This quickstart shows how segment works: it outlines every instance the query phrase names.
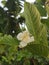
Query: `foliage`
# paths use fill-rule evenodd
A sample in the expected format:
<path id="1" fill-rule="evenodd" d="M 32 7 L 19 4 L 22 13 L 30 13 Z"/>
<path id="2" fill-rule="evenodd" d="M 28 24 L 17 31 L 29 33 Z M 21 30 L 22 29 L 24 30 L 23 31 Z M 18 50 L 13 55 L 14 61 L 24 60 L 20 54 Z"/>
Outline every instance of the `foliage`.
<path id="1" fill-rule="evenodd" d="M 5 34 L 9 34 L 13 36 L 14 36 L 19 33 L 20 30 L 17 17 L 22 8 L 21 2 L 18 0 L 9 0 L 5 1 L 7 0 L 2 0 L 2 2 L 4 6 L 5 7 L 1 7 L 0 5 L 0 32 Z M 13 32 L 14 30 L 14 34 Z"/>
<path id="2" fill-rule="evenodd" d="M 49 40 L 48 36 L 49 34 L 49 17 L 45 20 L 46 19 L 41 19 L 42 16 L 46 16 L 48 14 L 49 16 L 49 4 L 47 4 L 48 0 L 46 1 L 47 0 L 42 1 L 44 0 L 35 0 L 37 1 L 33 4 L 31 4 L 27 2 L 24 3 L 24 11 L 21 15 L 20 18 L 17 18 L 17 17 L 19 14 L 21 10 L 21 8 L 22 6 L 20 1 L 18 0 L 9 0 L 5 1 L 7 0 L 2 0 L 2 5 L 3 3 L 4 7 L 0 7 L 0 64 L 3 65 L 45 65 L 49 60 L 49 44 L 48 46 Z M 20 24 L 25 23 L 28 29 L 29 33 L 33 36 L 34 36 L 34 40 L 36 41 L 29 43 L 26 47 L 22 48 L 19 48 L 20 41 L 17 39 L 17 34 L 21 32 L 19 31 L 24 31 L 20 29 L 19 24 L 20 22 Z M 44 4 L 44 8 L 42 7 Z M 7 10 L 5 9 L 6 7 L 7 9 Z M 24 0 L 20 0 L 22 1 Z M 14 34 L 13 32 L 14 30 Z"/>
<path id="3" fill-rule="evenodd" d="M 34 35 L 35 38 L 35 42 L 31 44 L 27 48 L 28 51 L 30 50 L 31 53 L 33 53 L 33 56 L 34 54 L 39 55 L 44 57 L 45 56 L 45 53 L 48 54 L 47 52 L 48 52 L 48 48 L 47 47 L 48 47 L 48 43 L 47 43 L 47 32 L 46 31 L 45 25 L 41 23 L 41 21 L 40 21 L 40 15 L 36 7 L 35 7 L 35 5 L 32 4 L 29 4 L 29 3 L 25 3 L 25 5 L 24 5 L 24 13 L 22 14 L 25 18 L 26 19 L 26 24 L 30 33 L 33 35 Z M 42 46 L 44 46 L 42 49 Z M 47 50 L 45 51 L 46 48 Z M 28 9 L 28 7 L 30 8 Z M 44 53 L 44 51 L 46 52 Z M 41 51 L 41 50 L 43 50 Z M 42 52 L 43 51 L 43 53 Z M 44 53 L 44 55 L 43 54 Z M 39 48 L 38 47 L 39 47 Z M 45 48 L 44 48 L 45 47 Z M 41 55 L 42 54 L 42 55 Z"/>
<path id="4" fill-rule="evenodd" d="M 1 36 L 0 39 L 0 57 L 7 62 L 10 62 L 10 60 L 14 60 L 17 50 L 18 46 L 18 41 L 16 39 L 9 35 L 3 35 L 5 36 Z M 3 54 L 3 55 L 2 56 L 2 54 Z M 0 58 L 0 60 L 1 60 L 1 59 Z"/>

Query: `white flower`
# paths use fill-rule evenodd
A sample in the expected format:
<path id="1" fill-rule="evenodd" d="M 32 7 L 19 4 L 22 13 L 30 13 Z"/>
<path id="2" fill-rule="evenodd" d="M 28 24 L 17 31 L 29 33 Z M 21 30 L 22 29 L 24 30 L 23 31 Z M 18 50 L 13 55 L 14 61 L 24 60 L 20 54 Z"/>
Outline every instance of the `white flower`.
<path id="1" fill-rule="evenodd" d="M 27 44 L 34 41 L 34 37 L 32 36 L 31 38 L 29 32 L 28 31 L 24 31 L 22 32 L 17 35 L 17 39 L 21 41 L 19 47 L 22 48 L 26 46 L 27 46 Z"/>

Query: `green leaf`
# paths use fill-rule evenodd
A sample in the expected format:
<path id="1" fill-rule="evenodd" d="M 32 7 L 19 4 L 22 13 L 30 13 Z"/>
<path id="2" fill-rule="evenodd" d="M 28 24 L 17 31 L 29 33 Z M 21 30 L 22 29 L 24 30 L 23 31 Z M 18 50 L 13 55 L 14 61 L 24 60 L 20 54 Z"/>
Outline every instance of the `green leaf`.
<path id="1" fill-rule="evenodd" d="M 14 60 L 16 55 L 16 53 L 18 49 L 17 48 L 18 48 L 18 44 L 20 43 L 18 41 L 17 39 L 13 38 L 11 35 L 4 35 L 4 36 L 0 37 L 0 54 L 3 54 L 4 59 L 6 62 L 10 62 L 11 60 Z M 5 53 L 3 54 L 3 53 Z M 4 55 L 5 54 L 5 56 Z M 7 58 L 5 59 L 5 58 Z M 8 59 L 6 60 L 6 59 Z M 7 61 L 8 60 L 8 61 Z"/>
<path id="2" fill-rule="evenodd" d="M 47 33 L 45 33 L 46 32 L 46 29 L 45 29 L 45 32 L 44 32 L 44 29 L 42 33 L 44 32 L 45 34 L 43 35 L 43 37 L 42 37 L 42 34 L 41 37 L 40 37 L 41 32 L 43 28 L 45 26 L 41 23 L 41 20 L 40 20 L 40 15 L 36 7 L 34 4 L 30 4 L 26 2 L 24 5 L 24 17 L 25 17 L 27 27 L 29 31 L 34 36 L 35 39 L 35 42 L 36 44 L 41 44 L 41 42 L 40 42 L 40 38 L 42 38 L 43 39 L 43 37 L 46 37 L 47 38 L 47 36 L 44 36 L 47 35 Z M 49 45 L 47 44 L 47 40 L 45 38 L 46 42 L 44 40 L 42 44 L 44 44 L 44 45 Z"/>
<path id="3" fill-rule="evenodd" d="M 32 53 L 34 54 L 32 55 L 37 55 L 45 57 L 48 55 L 48 47 L 47 49 L 48 45 L 47 38 L 47 33 L 46 26 L 42 24 L 40 18 L 40 14 L 38 10 L 34 4 L 32 4 L 25 2 L 24 7 L 24 13 L 23 13 L 26 21 L 25 22 L 30 33 L 34 36 L 34 40 L 35 40 L 32 44 L 32 45 L 27 47 L 29 53 L 29 48 L 31 52 Z M 36 51 L 37 51 L 37 52 L 36 53 Z"/>
<path id="4" fill-rule="evenodd" d="M 32 53 L 33 56 L 46 57 L 48 56 L 48 47 L 41 44 L 32 44 L 28 45 L 25 49 L 29 52 Z"/>
<path id="5" fill-rule="evenodd" d="M 0 38 L 0 44 L 10 45 L 8 46 L 10 46 L 14 44 L 15 45 L 19 44 L 18 43 L 17 39 L 15 39 L 10 35 L 4 35 L 4 36 Z"/>
<path id="6" fill-rule="evenodd" d="M 30 33 L 33 35 L 34 35 L 35 39 L 38 40 L 38 37 L 36 36 L 39 36 L 39 33 L 41 29 L 40 25 L 41 27 L 40 16 L 39 12 L 38 12 L 36 7 L 34 5 L 27 3 L 25 3 L 24 6 L 24 15 L 26 20 L 26 24 Z M 35 40 L 35 42 L 39 44 L 39 41 L 36 42 Z M 36 39 L 36 37 L 37 37 L 37 38 Z"/>

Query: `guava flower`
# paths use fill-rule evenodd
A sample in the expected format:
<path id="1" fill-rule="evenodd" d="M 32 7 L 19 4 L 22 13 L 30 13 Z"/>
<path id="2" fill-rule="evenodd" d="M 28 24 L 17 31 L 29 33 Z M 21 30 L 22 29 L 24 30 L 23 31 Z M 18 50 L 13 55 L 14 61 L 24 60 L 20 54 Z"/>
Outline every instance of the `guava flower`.
<path id="1" fill-rule="evenodd" d="M 29 43 L 34 41 L 34 36 L 30 36 L 30 33 L 28 31 L 24 31 L 22 32 L 17 35 L 17 39 L 21 41 L 19 47 L 22 48 L 28 45 Z"/>

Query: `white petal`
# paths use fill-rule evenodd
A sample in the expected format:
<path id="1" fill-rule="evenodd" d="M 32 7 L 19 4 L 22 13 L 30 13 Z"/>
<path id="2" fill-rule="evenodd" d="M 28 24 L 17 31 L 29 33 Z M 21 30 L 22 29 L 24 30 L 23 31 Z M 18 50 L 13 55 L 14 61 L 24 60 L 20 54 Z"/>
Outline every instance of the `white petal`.
<path id="1" fill-rule="evenodd" d="M 29 36 L 24 39 L 23 38 L 23 42 L 28 43 L 29 43 L 30 37 Z"/>
<path id="2" fill-rule="evenodd" d="M 27 43 L 34 42 L 34 37 L 33 36 L 29 38 L 27 42 Z"/>
<path id="3" fill-rule="evenodd" d="M 22 32 L 17 35 L 17 39 L 20 40 L 21 40 L 25 37 L 29 36 L 29 32 L 28 31 L 24 31 Z"/>
<path id="4" fill-rule="evenodd" d="M 29 32 L 28 31 L 24 31 L 23 34 L 29 35 Z"/>
<path id="5" fill-rule="evenodd" d="M 22 43 L 21 41 L 19 47 L 22 48 L 26 46 L 27 46 L 27 42 L 26 44 L 23 40 Z"/>
<path id="6" fill-rule="evenodd" d="M 20 40 L 24 39 L 22 37 L 22 33 L 19 33 L 17 36 L 18 41 L 19 40 Z"/>

